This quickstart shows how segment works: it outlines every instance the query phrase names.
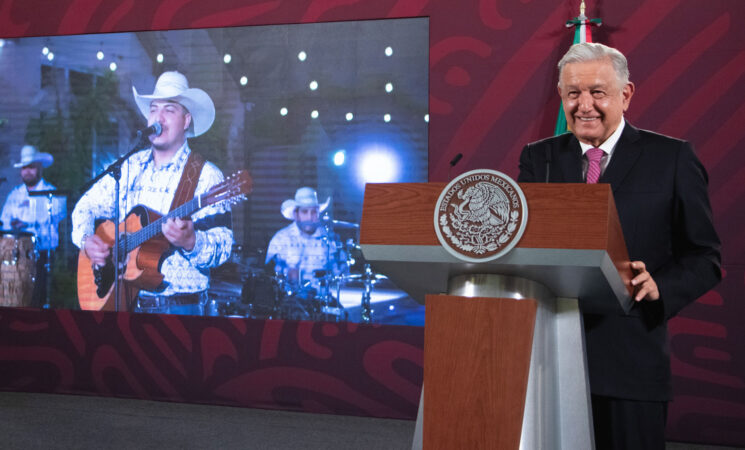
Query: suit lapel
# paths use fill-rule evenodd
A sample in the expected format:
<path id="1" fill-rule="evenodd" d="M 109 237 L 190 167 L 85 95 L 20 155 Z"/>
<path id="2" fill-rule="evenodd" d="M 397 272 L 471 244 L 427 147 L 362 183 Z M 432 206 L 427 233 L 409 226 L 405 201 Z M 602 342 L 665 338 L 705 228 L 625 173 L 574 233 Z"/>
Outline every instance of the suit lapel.
<path id="1" fill-rule="evenodd" d="M 575 136 L 571 136 L 567 146 L 560 149 L 557 159 L 557 164 L 562 177 L 561 182 L 576 183 L 580 183 L 584 182 L 582 172 L 582 151 L 578 141 Z"/>
<path id="2" fill-rule="evenodd" d="M 639 157 L 641 153 L 641 147 L 638 142 L 639 138 L 639 131 L 627 122 L 614 151 L 610 163 L 599 180 L 600 183 L 610 183 L 614 192 L 619 188 L 624 179 Z"/>

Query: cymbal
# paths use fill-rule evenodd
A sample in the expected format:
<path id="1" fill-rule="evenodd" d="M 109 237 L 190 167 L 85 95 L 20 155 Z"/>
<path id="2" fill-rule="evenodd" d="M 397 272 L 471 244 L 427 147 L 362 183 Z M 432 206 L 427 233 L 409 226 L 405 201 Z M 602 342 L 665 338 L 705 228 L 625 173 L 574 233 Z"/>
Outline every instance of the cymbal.
<path id="1" fill-rule="evenodd" d="M 358 274 L 344 275 L 343 278 L 345 280 L 365 280 L 366 278 L 366 274 L 362 273 L 364 274 Z M 374 283 L 383 280 L 387 279 L 387 276 L 382 274 L 373 274 L 370 278 L 370 280 Z"/>
<path id="2" fill-rule="evenodd" d="M 57 189 L 53 190 L 39 190 L 29 191 L 28 194 L 30 196 L 45 196 L 49 195 L 56 196 L 66 196 L 70 194 L 70 190 L 64 190 Z"/>
<path id="3" fill-rule="evenodd" d="M 358 229 L 360 224 L 349 222 L 327 218 L 323 218 L 322 221 L 323 222 L 330 225 L 335 228 L 350 229 Z"/>

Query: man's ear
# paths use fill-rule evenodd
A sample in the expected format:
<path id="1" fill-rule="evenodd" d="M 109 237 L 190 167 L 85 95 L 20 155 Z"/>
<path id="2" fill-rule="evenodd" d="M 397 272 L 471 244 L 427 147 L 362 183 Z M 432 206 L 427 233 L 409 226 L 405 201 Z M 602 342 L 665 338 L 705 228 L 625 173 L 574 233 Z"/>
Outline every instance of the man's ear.
<path id="1" fill-rule="evenodd" d="M 189 112 L 186 112 L 185 115 L 185 120 L 184 131 L 186 131 L 188 130 L 191 123 L 192 116 L 191 115 Z"/>
<path id="2" fill-rule="evenodd" d="M 635 86 L 632 82 L 628 82 L 622 89 L 623 102 L 623 106 L 624 113 L 628 109 L 632 97 L 635 91 Z"/>

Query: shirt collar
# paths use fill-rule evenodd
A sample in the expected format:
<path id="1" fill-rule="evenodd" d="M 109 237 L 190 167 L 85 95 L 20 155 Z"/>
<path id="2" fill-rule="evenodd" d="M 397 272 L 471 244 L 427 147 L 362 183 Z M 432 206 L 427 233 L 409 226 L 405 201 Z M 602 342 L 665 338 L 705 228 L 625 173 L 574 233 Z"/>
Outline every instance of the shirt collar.
<path id="1" fill-rule="evenodd" d="M 601 144 L 598 148 L 602 149 L 606 155 L 611 155 L 620 137 L 625 126 L 625 120 L 622 116 L 622 119 L 619 125 L 615 131 L 610 135 L 606 141 Z M 593 145 L 584 143 L 579 141 L 582 151 L 583 156 L 590 148 L 595 148 Z"/>

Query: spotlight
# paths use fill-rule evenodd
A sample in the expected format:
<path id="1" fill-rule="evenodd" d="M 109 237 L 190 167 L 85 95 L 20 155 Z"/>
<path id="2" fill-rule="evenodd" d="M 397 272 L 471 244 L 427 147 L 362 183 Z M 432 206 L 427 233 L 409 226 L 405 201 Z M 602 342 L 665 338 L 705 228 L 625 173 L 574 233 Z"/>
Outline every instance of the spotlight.
<path id="1" fill-rule="evenodd" d="M 307 56 L 306 52 L 302 51 L 300 51 L 297 56 L 300 61 L 305 61 L 307 57 Z"/>
<path id="2" fill-rule="evenodd" d="M 318 87 L 318 85 L 317 81 L 314 80 L 310 82 L 309 85 L 310 90 L 311 90 L 315 91 Z"/>
<path id="3" fill-rule="evenodd" d="M 156 61 L 159 63 L 163 63 L 164 59 L 164 55 L 162 53 L 158 53 L 156 57 Z"/>
<path id="4" fill-rule="evenodd" d="M 248 78 L 246 76 L 242 76 L 240 79 L 240 84 L 243 86 L 247 85 L 248 81 Z"/>
<path id="5" fill-rule="evenodd" d="M 399 159 L 394 149 L 385 145 L 377 144 L 370 144 L 359 150 L 361 155 L 356 164 L 357 180 L 360 186 L 364 186 L 365 183 L 377 183 L 394 182 L 399 180 L 401 167 Z"/>
<path id="6" fill-rule="evenodd" d="M 229 64 L 231 62 L 232 58 L 232 56 L 228 53 L 226 53 L 223 58 L 223 60 L 225 64 Z"/>
<path id="7" fill-rule="evenodd" d="M 391 82 L 387 82 L 385 86 L 385 90 L 388 94 L 389 93 L 393 91 L 393 84 Z"/>
<path id="8" fill-rule="evenodd" d="M 103 60 L 104 56 L 105 56 L 103 52 L 104 51 L 98 51 L 96 55 L 96 56 L 98 60 Z"/>
<path id="9" fill-rule="evenodd" d="M 55 56 L 53 52 L 49 51 L 46 56 L 49 61 L 51 61 L 53 60 Z"/>
<path id="10" fill-rule="evenodd" d="M 0 39 L 0 48 L 4 47 L 5 44 L 5 40 L 4 39 Z"/>
<path id="11" fill-rule="evenodd" d="M 349 112 L 345 115 L 346 120 L 349 121 L 353 120 L 354 116 L 353 113 Z"/>
<path id="12" fill-rule="evenodd" d="M 385 48 L 385 55 L 389 57 L 392 56 L 393 52 L 393 51 L 392 47 L 389 46 Z"/>
<path id="13" fill-rule="evenodd" d="M 280 114 L 283 116 L 286 116 L 288 113 L 288 109 L 286 107 L 282 107 L 280 110 Z"/>
<path id="14" fill-rule="evenodd" d="M 424 119 L 424 121 L 428 123 L 429 121 L 429 114 L 425 114 Z"/>
<path id="15" fill-rule="evenodd" d="M 335 166 L 342 166 L 345 162 L 346 157 L 346 153 L 345 150 L 341 149 L 335 152 L 333 156 L 333 162 Z"/>
<path id="16" fill-rule="evenodd" d="M 49 51 L 50 51 L 48 47 L 46 46 L 45 45 L 42 49 L 42 54 L 46 56 L 47 54 L 48 56 Z"/>
<path id="17" fill-rule="evenodd" d="M 117 70 L 117 64 L 115 62 L 111 62 L 109 66 L 110 71 L 114 72 L 115 71 Z"/>
<path id="18" fill-rule="evenodd" d="M 385 114 L 384 116 L 384 120 L 386 123 L 390 122 L 391 118 L 391 115 L 389 114 Z"/>
<path id="19" fill-rule="evenodd" d="M 311 113 L 311 118 L 315 119 L 318 118 L 319 114 L 320 113 L 316 110 L 313 110 Z"/>

